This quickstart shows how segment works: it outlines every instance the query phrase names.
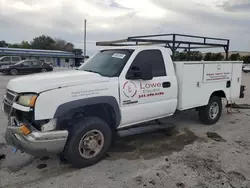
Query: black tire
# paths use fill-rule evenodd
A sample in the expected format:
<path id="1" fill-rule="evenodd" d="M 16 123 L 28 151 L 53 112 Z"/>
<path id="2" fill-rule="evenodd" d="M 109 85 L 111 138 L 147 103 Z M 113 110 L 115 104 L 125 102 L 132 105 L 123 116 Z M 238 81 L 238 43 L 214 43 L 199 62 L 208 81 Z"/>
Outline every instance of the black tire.
<path id="1" fill-rule="evenodd" d="M 46 68 L 42 68 L 41 71 L 42 72 L 47 72 L 47 69 Z"/>
<path id="2" fill-rule="evenodd" d="M 209 101 L 209 102 L 206 106 L 199 108 L 199 113 L 198 113 L 200 121 L 205 124 L 208 125 L 212 125 L 217 123 L 221 116 L 222 112 L 222 102 L 220 97 L 216 96 L 212 96 Z M 211 115 L 211 109 L 213 105 L 215 105 L 216 104 L 218 108 L 218 112 L 215 116 Z"/>
<path id="3" fill-rule="evenodd" d="M 14 76 L 18 74 L 18 70 L 16 69 L 12 69 L 9 71 L 10 75 L 13 75 Z"/>
<path id="4" fill-rule="evenodd" d="M 65 148 L 63 153 L 65 157 L 72 166 L 76 168 L 81 168 L 89 166 L 98 163 L 106 154 L 106 153 L 110 147 L 112 140 L 112 132 L 108 124 L 104 121 L 96 117 L 85 117 L 84 119 L 80 119 L 73 127 L 73 128 L 69 130 L 69 137 Z M 84 135 L 90 131 L 92 131 L 95 130 L 100 131 L 103 135 L 103 145 L 100 151 L 97 155 L 92 158 L 86 158 L 82 157 L 79 150 L 79 146 Z"/>

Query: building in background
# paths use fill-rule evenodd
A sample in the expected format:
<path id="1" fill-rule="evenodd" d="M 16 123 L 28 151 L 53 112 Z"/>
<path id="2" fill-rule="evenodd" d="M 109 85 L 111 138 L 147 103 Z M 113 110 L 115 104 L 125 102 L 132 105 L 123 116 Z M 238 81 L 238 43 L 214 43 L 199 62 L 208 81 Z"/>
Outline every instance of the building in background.
<path id="1" fill-rule="evenodd" d="M 0 47 L 0 57 L 3 56 L 19 56 L 23 59 L 34 59 L 43 61 L 53 65 L 54 66 L 62 67 L 79 66 L 82 61 L 83 63 L 84 58 L 81 51 L 70 52 L 54 50 L 50 50 L 30 49 L 10 48 L 4 48 Z"/>

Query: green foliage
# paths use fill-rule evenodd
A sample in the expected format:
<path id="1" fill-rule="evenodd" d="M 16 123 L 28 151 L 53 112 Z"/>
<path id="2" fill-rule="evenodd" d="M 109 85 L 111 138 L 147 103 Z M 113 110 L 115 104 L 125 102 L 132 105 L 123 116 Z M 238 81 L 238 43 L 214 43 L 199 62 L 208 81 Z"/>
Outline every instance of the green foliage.
<path id="1" fill-rule="evenodd" d="M 202 59 L 202 53 L 198 51 L 193 51 L 187 52 L 185 51 L 181 52 L 177 51 L 175 54 L 175 60 L 178 61 L 201 61 Z"/>
<path id="2" fill-rule="evenodd" d="M 0 47 L 7 47 L 8 46 L 8 42 L 7 44 L 3 39 L 1 42 L 0 40 Z"/>
<path id="3" fill-rule="evenodd" d="M 11 48 L 21 48 L 21 44 L 13 43 L 15 44 L 9 44 L 8 47 Z"/>
<path id="4" fill-rule="evenodd" d="M 220 61 L 224 59 L 224 56 L 220 53 L 214 53 L 208 52 L 210 53 L 206 53 L 203 59 L 205 61 Z"/>
<path id="5" fill-rule="evenodd" d="M 71 43 L 64 41 L 66 40 L 59 39 L 55 39 L 54 49 L 57 50 L 72 51 L 74 50 L 74 45 Z"/>
<path id="6" fill-rule="evenodd" d="M 18 48 L 31 49 L 35 49 L 54 50 L 59 50 L 73 52 L 74 50 L 74 46 L 73 44 L 62 39 L 54 39 L 49 36 L 41 35 L 42 36 L 35 37 L 31 42 L 25 41 L 23 41 L 20 43 L 9 44 L 4 41 L 0 41 L 0 47 Z"/>
<path id="7" fill-rule="evenodd" d="M 239 53 L 235 54 L 232 54 L 229 59 L 233 61 L 236 61 L 241 59 L 241 57 Z"/>
<path id="8" fill-rule="evenodd" d="M 250 64 L 250 56 L 244 56 L 242 58 L 241 56 L 241 60 L 245 63 L 243 64 Z"/>
<path id="9" fill-rule="evenodd" d="M 34 49 L 39 49 L 52 50 L 54 49 L 55 41 L 55 40 L 48 36 L 43 35 L 38 37 L 37 37 L 32 40 L 34 41 L 31 41 L 31 47 Z"/>
<path id="10" fill-rule="evenodd" d="M 21 48 L 30 49 L 31 48 L 31 44 L 27 41 L 22 41 L 21 46 Z"/>

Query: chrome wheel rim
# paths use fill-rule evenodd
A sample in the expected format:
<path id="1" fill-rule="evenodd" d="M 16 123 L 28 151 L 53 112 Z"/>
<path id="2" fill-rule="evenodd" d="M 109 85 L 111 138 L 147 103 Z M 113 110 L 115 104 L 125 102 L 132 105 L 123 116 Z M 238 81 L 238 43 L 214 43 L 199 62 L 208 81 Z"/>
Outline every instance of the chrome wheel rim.
<path id="1" fill-rule="evenodd" d="M 47 72 L 47 70 L 46 69 L 42 69 L 41 73 L 42 72 Z"/>
<path id="2" fill-rule="evenodd" d="M 103 147 L 104 143 L 104 138 L 103 133 L 98 130 L 93 130 L 89 131 L 81 138 L 78 149 L 79 149 L 79 154 L 80 152 L 81 157 L 88 159 L 92 158 L 99 154 Z"/>
<path id="3" fill-rule="evenodd" d="M 213 102 L 210 107 L 209 111 L 209 115 L 211 119 L 216 119 L 217 115 L 218 117 L 219 111 L 219 104 L 217 102 Z"/>
<path id="4" fill-rule="evenodd" d="M 17 73 L 18 72 L 14 69 L 10 71 L 12 72 L 11 73 L 12 75 L 16 75 Z"/>

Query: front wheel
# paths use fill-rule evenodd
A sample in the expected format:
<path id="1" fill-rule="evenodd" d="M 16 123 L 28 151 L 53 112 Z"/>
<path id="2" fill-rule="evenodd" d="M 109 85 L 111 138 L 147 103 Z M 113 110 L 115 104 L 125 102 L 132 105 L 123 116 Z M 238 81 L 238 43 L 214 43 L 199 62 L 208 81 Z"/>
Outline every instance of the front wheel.
<path id="1" fill-rule="evenodd" d="M 108 124 L 104 121 L 96 117 L 86 117 L 86 118 L 79 120 L 69 132 L 69 136 L 67 144 L 64 151 L 64 154 L 66 158 L 73 167 L 80 168 L 88 166 L 95 164 L 101 160 L 106 154 L 111 144 L 112 136 L 111 130 Z"/>
<path id="2" fill-rule="evenodd" d="M 17 69 L 11 69 L 10 72 L 10 74 L 14 76 L 18 74 L 18 73 Z"/>
<path id="3" fill-rule="evenodd" d="M 199 111 L 199 118 L 201 122 L 207 125 L 212 125 L 216 123 L 217 123 L 221 116 L 222 110 L 222 102 L 220 97 L 216 96 L 212 96 L 209 101 L 209 103 L 205 106 L 200 108 Z"/>

